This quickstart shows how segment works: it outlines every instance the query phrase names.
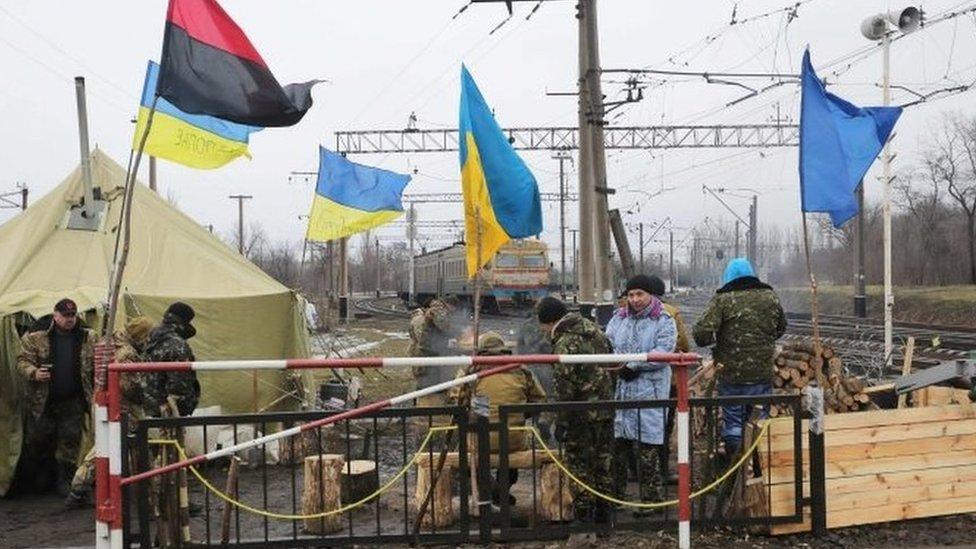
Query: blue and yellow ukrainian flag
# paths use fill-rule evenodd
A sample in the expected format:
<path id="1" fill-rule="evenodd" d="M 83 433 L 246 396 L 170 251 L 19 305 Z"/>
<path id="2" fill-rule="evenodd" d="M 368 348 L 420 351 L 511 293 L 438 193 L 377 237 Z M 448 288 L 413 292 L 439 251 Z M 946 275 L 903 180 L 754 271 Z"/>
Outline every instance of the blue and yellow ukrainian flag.
<path id="1" fill-rule="evenodd" d="M 410 180 L 411 176 L 353 163 L 341 155 L 320 147 L 320 161 L 317 184 L 310 215 L 306 239 L 317 241 L 327 241 L 346 237 L 392 221 L 403 214 L 401 200 L 403 189 Z"/>
<path id="2" fill-rule="evenodd" d="M 542 230 L 541 204 L 536 180 L 523 161 L 516 153 L 496 121 L 468 70 L 462 65 L 459 135 L 460 160 L 465 212 L 466 251 L 468 276 L 473 277 L 479 268 L 486 264 L 503 244 L 512 238 L 521 238 L 539 234 Z"/>
<path id="3" fill-rule="evenodd" d="M 249 134 L 264 128 L 244 125 L 205 115 L 186 114 L 164 98 L 159 98 L 156 104 L 156 110 L 144 150 L 145 154 L 199 169 L 212 169 L 221 167 L 240 156 L 250 157 L 248 150 Z M 147 68 L 135 134 L 132 147 L 136 150 L 142 137 L 156 90 L 160 66 L 151 60 Z"/>

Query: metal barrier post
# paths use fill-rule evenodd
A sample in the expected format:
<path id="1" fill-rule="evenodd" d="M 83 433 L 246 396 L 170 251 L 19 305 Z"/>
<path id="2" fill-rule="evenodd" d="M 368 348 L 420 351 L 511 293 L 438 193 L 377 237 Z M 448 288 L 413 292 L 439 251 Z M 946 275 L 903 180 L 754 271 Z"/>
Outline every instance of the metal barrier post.
<path id="1" fill-rule="evenodd" d="M 486 545 L 491 543 L 492 521 L 492 516 L 490 455 L 489 406 L 487 398 L 476 396 L 472 400 L 472 410 L 476 417 L 477 447 L 477 472 L 476 477 L 478 497 L 476 503 L 479 513 L 479 542 Z"/>
<path id="2" fill-rule="evenodd" d="M 95 392 L 94 396 L 95 406 L 94 414 L 95 458 L 95 510 L 96 526 L 95 546 L 99 549 L 108 549 L 116 546 L 112 534 L 112 525 L 116 511 L 110 488 L 110 464 L 109 449 L 111 436 L 109 424 L 108 364 L 112 359 L 113 352 L 111 341 L 95 343 L 94 350 L 94 380 Z M 121 535 L 119 537 L 117 546 L 121 546 Z"/>
<path id="3" fill-rule="evenodd" d="M 678 504 L 679 534 L 679 549 L 690 549 L 690 521 L 691 517 L 690 496 L 690 427 L 689 414 L 688 371 L 689 363 L 680 362 L 675 364 L 677 388 L 677 423 L 678 431 L 677 435 Z"/>
<path id="4" fill-rule="evenodd" d="M 809 428 L 810 466 L 811 524 L 813 534 L 817 537 L 823 536 L 827 530 L 826 521 L 827 516 L 826 507 L 826 489 L 824 427 L 823 423 L 824 409 L 823 390 L 818 387 L 808 387 L 808 411 L 810 415 Z"/>

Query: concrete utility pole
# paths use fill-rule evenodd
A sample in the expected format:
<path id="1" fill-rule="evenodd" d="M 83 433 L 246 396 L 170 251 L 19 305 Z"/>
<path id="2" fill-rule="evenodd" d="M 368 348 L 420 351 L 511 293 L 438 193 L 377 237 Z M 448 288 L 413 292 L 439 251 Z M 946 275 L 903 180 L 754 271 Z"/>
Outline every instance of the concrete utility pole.
<path id="1" fill-rule="evenodd" d="M 740 257 L 740 222 L 737 220 L 735 220 L 735 232 L 734 255 L 736 257 Z"/>
<path id="2" fill-rule="evenodd" d="M 409 245 L 409 262 L 408 285 L 409 299 L 408 304 L 414 303 L 416 298 L 415 277 L 415 262 L 416 214 L 415 204 L 410 201 L 410 206 L 407 212 L 408 219 L 407 234 Z"/>
<path id="3" fill-rule="evenodd" d="M 566 160 L 572 161 L 572 156 L 565 152 L 561 152 L 552 157 L 559 161 L 559 180 L 560 236 L 560 284 L 561 298 L 565 300 L 566 294 L 566 234 L 565 236 L 566 229 L 565 218 L 566 210 L 565 206 L 566 198 L 566 183 L 564 165 Z"/>
<path id="4" fill-rule="evenodd" d="M 376 296 L 380 298 L 381 292 L 381 268 L 380 245 L 378 236 L 375 240 L 375 253 L 376 275 Z"/>
<path id="5" fill-rule="evenodd" d="M 643 273 L 645 272 L 645 259 L 644 246 L 644 223 L 640 221 L 639 226 L 639 262 L 640 272 Z"/>
<path id="6" fill-rule="evenodd" d="M 674 235 L 673 230 L 669 230 L 669 270 L 670 288 L 670 292 L 673 293 L 675 289 L 675 282 L 674 259 Z"/>
<path id="7" fill-rule="evenodd" d="M 244 212 L 243 208 L 244 200 L 248 200 L 254 198 L 250 195 L 231 195 L 227 198 L 233 199 L 238 201 L 238 247 L 240 255 L 245 255 L 244 242 Z"/>
<path id="8" fill-rule="evenodd" d="M 350 296 L 349 287 L 348 264 L 348 238 L 341 238 L 339 241 L 339 254 L 340 258 L 339 265 L 339 307 L 341 320 L 349 320 L 351 317 L 351 308 L 349 300 Z"/>
<path id="9" fill-rule="evenodd" d="M 592 149 L 590 145 L 591 135 L 589 131 L 588 116 L 590 101 L 589 97 L 590 93 L 586 76 L 589 67 L 587 22 L 583 5 L 584 0 L 577 6 L 578 30 L 578 107 L 579 139 L 578 168 L 579 246 L 577 272 L 577 298 L 585 314 L 594 306 L 596 298 L 595 291 L 596 270 L 594 261 L 595 239 L 593 214 L 595 205 L 595 182 L 592 169 Z"/>
<path id="10" fill-rule="evenodd" d="M 573 273 L 572 280 L 577 281 L 579 280 L 578 275 L 578 260 L 577 237 L 578 229 L 569 229 L 572 236 L 572 265 Z M 578 287 L 574 293 L 574 302 L 579 300 L 579 291 Z"/>
<path id="11" fill-rule="evenodd" d="M 600 68 L 599 41 L 597 10 L 597 0 L 580 0 L 580 21 L 586 34 L 585 48 L 586 56 L 586 69 L 580 73 L 586 84 L 588 105 L 586 120 L 589 137 L 588 145 L 591 149 L 590 166 L 592 173 L 593 196 L 594 256 L 587 260 L 596 262 L 595 267 L 596 304 L 612 306 L 614 285 L 610 243 L 610 227 L 608 197 L 611 191 L 607 183 L 604 132 L 605 120 Z"/>
<path id="12" fill-rule="evenodd" d="M 748 248 L 747 252 L 750 263 L 752 263 L 754 268 L 758 268 L 757 264 L 758 252 L 758 195 L 754 194 L 752 200 L 749 212 L 749 235 Z"/>

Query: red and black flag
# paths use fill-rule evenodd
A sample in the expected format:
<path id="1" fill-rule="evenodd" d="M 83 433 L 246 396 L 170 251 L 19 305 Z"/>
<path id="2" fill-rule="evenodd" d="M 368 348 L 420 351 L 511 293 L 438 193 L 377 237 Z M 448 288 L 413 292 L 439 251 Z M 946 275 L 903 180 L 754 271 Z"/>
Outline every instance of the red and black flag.
<path id="1" fill-rule="evenodd" d="M 317 81 L 281 86 L 245 34 L 215 0 L 169 0 L 157 94 L 187 113 L 204 114 L 247 125 L 266 127 L 290 126 L 296 124 L 312 106 L 311 89 Z"/>

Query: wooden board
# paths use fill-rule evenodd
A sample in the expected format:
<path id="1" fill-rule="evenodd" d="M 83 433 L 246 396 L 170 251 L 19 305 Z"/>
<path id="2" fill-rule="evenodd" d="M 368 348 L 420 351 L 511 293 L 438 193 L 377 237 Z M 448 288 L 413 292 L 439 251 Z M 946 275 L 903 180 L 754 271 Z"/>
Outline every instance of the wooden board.
<path id="1" fill-rule="evenodd" d="M 924 501 L 905 504 L 901 503 L 837 513 L 828 513 L 827 520 L 827 528 L 835 528 L 858 525 L 907 520 L 936 516 L 969 513 L 976 512 L 976 496 L 966 496 L 957 498 Z M 777 525 L 772 528 L 770 533 L 777 535 L 804 532 L 811 530 L 808 514 L 802 523 L 793 524 Z"/>
<path id="2" fill-rule="evenodd" d="M 976 481 L 976 464 L 968 466 L 952 467 L 915 471 L 899 472 L 881 475 L 869 475 L 858 477 L 827 479 L 826 491 L 829 506 L 832 498 L 844 495 L 852 495 L 906 488 L 924 488 L 929 486 Z M 790 482 L 770 486 L 770 499 L 777 514 L 792 514 L 794 498 L 794 484 Z M 809 496 L 809 482 L 804 482 L 804 497 Z"/>
<path id="3" fill-rule="evenodd" d="M 870 459 L 910 455 L 916 455 L 921 452 L 938 453 L 950 451 L 971 450 L 976 449 L 976 434 L 941 436 L 896 441 L 876 442 L 870 442 L 833 447 L 827 450 L 827 461 L 841 460 Z M 771 467 L 791 466 L 794 462 L 794 452 L 790 450 L 774 451 L 764 462 Z"/>
<path id="4" fill-rule="evenodd" d="M 970 403 L 967 390 L 948 387 L 932 386 L 917 390 L 912 392 L 912 400 L 916 407 L 927 406 L 944 406 L 956 404 L 960 404 L 965 405 Z"/>
<path id="5" fill-rule="evenodd" d="M 827 528 L 903 520 L 949 514 L 976 512 L 976 408 L 970 403 L 923 408 L 907 408 L 828 416 L 825 421 L 827 514 Z M 770 425 L 770 441 L 760 445 L 770 500 L 770 511 L 773 516 L 788 516 L 794 513 L 795 475 L 792 450 L 794 426 L 788 421 Z M 811 525 L 807 519 L 803 524 L 781 525 L 771 529 L 774 534 L 808 531 Z M 938 388 L 923 397 L 953 398 L 952 389 Z M 804 463 L 803 481 L 807 481 L 809 464 Z M 803 482 L 804 496 L 809 496 L 809 482 Z"/>
<path id="6" fill-rule="evenodd" d="M 921 423 L 910 423 L 854 429 L 837 429 L 825 428 L 824 442 L 826 447 L 844 446 L 863 443 L 897 441 L 935 437 L 963 435 L 976 433 L 976 418 L 946 421 L 936 421 Z M 767 443 L 761 443 L 762 451 L 779 451 L 793 449 L 793 432 L 772 435 Z M 804 432 L 804 447 L 807 446 Z"/>

